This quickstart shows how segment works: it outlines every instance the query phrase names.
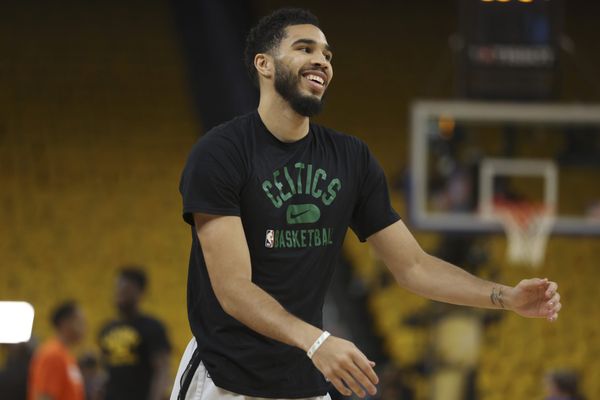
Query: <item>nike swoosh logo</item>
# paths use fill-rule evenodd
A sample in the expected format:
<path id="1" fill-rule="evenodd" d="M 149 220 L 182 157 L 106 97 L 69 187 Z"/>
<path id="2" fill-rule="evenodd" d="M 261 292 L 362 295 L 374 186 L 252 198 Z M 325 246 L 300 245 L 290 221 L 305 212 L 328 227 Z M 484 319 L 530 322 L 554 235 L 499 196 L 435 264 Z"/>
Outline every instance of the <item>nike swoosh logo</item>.
<path id="1" fill-rule="evenodd" d="M 296 224 L 300 224 L 313 223 L 317 222 L 320 218 L 321 212 L 317 206 L 313 204 L 293 204 L 288 206 L 286 216 L 287 223 L 291 225 Z"/>
<path id="2" fill-rule="evenodd" d="M 295 219 L 302 215 L 303 215 L 311 211 L 310 209 L 307 209 L 297 214 L 290 214 L 290 218 L 293 219 Z"/>

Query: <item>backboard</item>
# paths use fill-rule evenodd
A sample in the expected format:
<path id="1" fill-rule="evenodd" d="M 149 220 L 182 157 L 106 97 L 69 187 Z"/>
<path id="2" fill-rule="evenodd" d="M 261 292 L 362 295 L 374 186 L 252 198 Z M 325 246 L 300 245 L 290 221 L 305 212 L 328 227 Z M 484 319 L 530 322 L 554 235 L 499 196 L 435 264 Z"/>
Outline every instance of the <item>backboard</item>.
<path id="1" fill-rule="evenodd" d="M 552 234 L 600 235 L 600 105 L 455 101 L 418 101 L 412 105 L 410 132 L 411 136 L 409 214 L 413 226 L 423 230 L 474 232 L 502 232 L 502 227 L 498 222 L 480 217 L 482 206 L 499 197 L 544 203 L 555 208 L 556 212 Z M 495 160 L 494 167 L 490 170 L 490 160 Z"/>

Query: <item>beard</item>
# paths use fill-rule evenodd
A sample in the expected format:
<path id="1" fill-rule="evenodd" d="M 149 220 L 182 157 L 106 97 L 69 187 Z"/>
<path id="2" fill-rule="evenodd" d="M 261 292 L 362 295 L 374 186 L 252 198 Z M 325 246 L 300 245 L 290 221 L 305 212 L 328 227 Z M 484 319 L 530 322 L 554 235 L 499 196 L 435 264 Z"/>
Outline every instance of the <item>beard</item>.
<path id="1" fill-rule="evenodd" d="M 295 112 L 303 116 L 312 117 L 320 113 L 323 107 L 323 99 L 313 96 L 303 95 L 299 89 L 301 77 L 294 74 L 291 70 L 281 63 L 277 61 L 275 63 L 275 76 L 274 85 L 275 89 L 283 99 L 287 101 Z"/>

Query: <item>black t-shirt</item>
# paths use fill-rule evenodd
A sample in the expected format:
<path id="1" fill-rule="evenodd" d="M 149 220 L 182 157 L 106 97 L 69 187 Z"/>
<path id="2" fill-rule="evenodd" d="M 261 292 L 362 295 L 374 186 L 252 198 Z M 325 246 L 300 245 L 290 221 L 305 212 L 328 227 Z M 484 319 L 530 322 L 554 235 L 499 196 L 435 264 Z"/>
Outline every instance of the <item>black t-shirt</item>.
<path id="1" fill-rule="evenodd" d="M 361 240 L 397 221 L 399 217 L 391 207 L 384 173 L 363 142 L 353 137 L 311 123 L 308 135 L 293 143 L 282 143 L 267 130 L 258 113 L 254 111 L 210 130 L 193 147 L 182 175 L 180 189 L 183 199 L 183 218 L 193 226 L 193 213 L 240 216 L 251 256 L 252 281 L 272 296 L 289 312 L 307 322 L 321 328 L 323 301 L 349 225 Z M 212 289 L 197 235 L 192 227 L 192 244 L 188 276 L 188 315 L 192 331 L 197 340 L 202 361 L 217 386 L 244 395 L 262 397 L 300 398 L 324 395 L 329 387 L 321 374 L 302 350 L 268 338 L 248 328 L 224 312 Z"/>
<path id="2" fill-rule="evenodd" d="M 164 327 L 158 320 L 144 315 L 140 315 L 130 320 L 115 320 L 108 323 L 101 329 L 99 336 L 99 342 L 102 352 L 103 360 L 109 374 L 106 391 L 106 400 L 147 400 L 151 384 L 153 371 L 152 362 L 152 356 L 158 352 L 169 351 L 171 347 Z"/>

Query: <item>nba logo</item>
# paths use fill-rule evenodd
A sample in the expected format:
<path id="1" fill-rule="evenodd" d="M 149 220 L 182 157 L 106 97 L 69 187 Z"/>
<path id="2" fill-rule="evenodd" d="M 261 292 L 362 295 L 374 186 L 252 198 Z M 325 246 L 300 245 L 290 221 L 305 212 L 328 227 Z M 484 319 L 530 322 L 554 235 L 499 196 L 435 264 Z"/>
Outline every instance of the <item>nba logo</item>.
<path id="1" fill-rule="evenodd" d="M 273 248 L 274 246 L 274 231 L 272 230 L 268 230 L 266 231 L 265 246 L 267 248 Z"/>

